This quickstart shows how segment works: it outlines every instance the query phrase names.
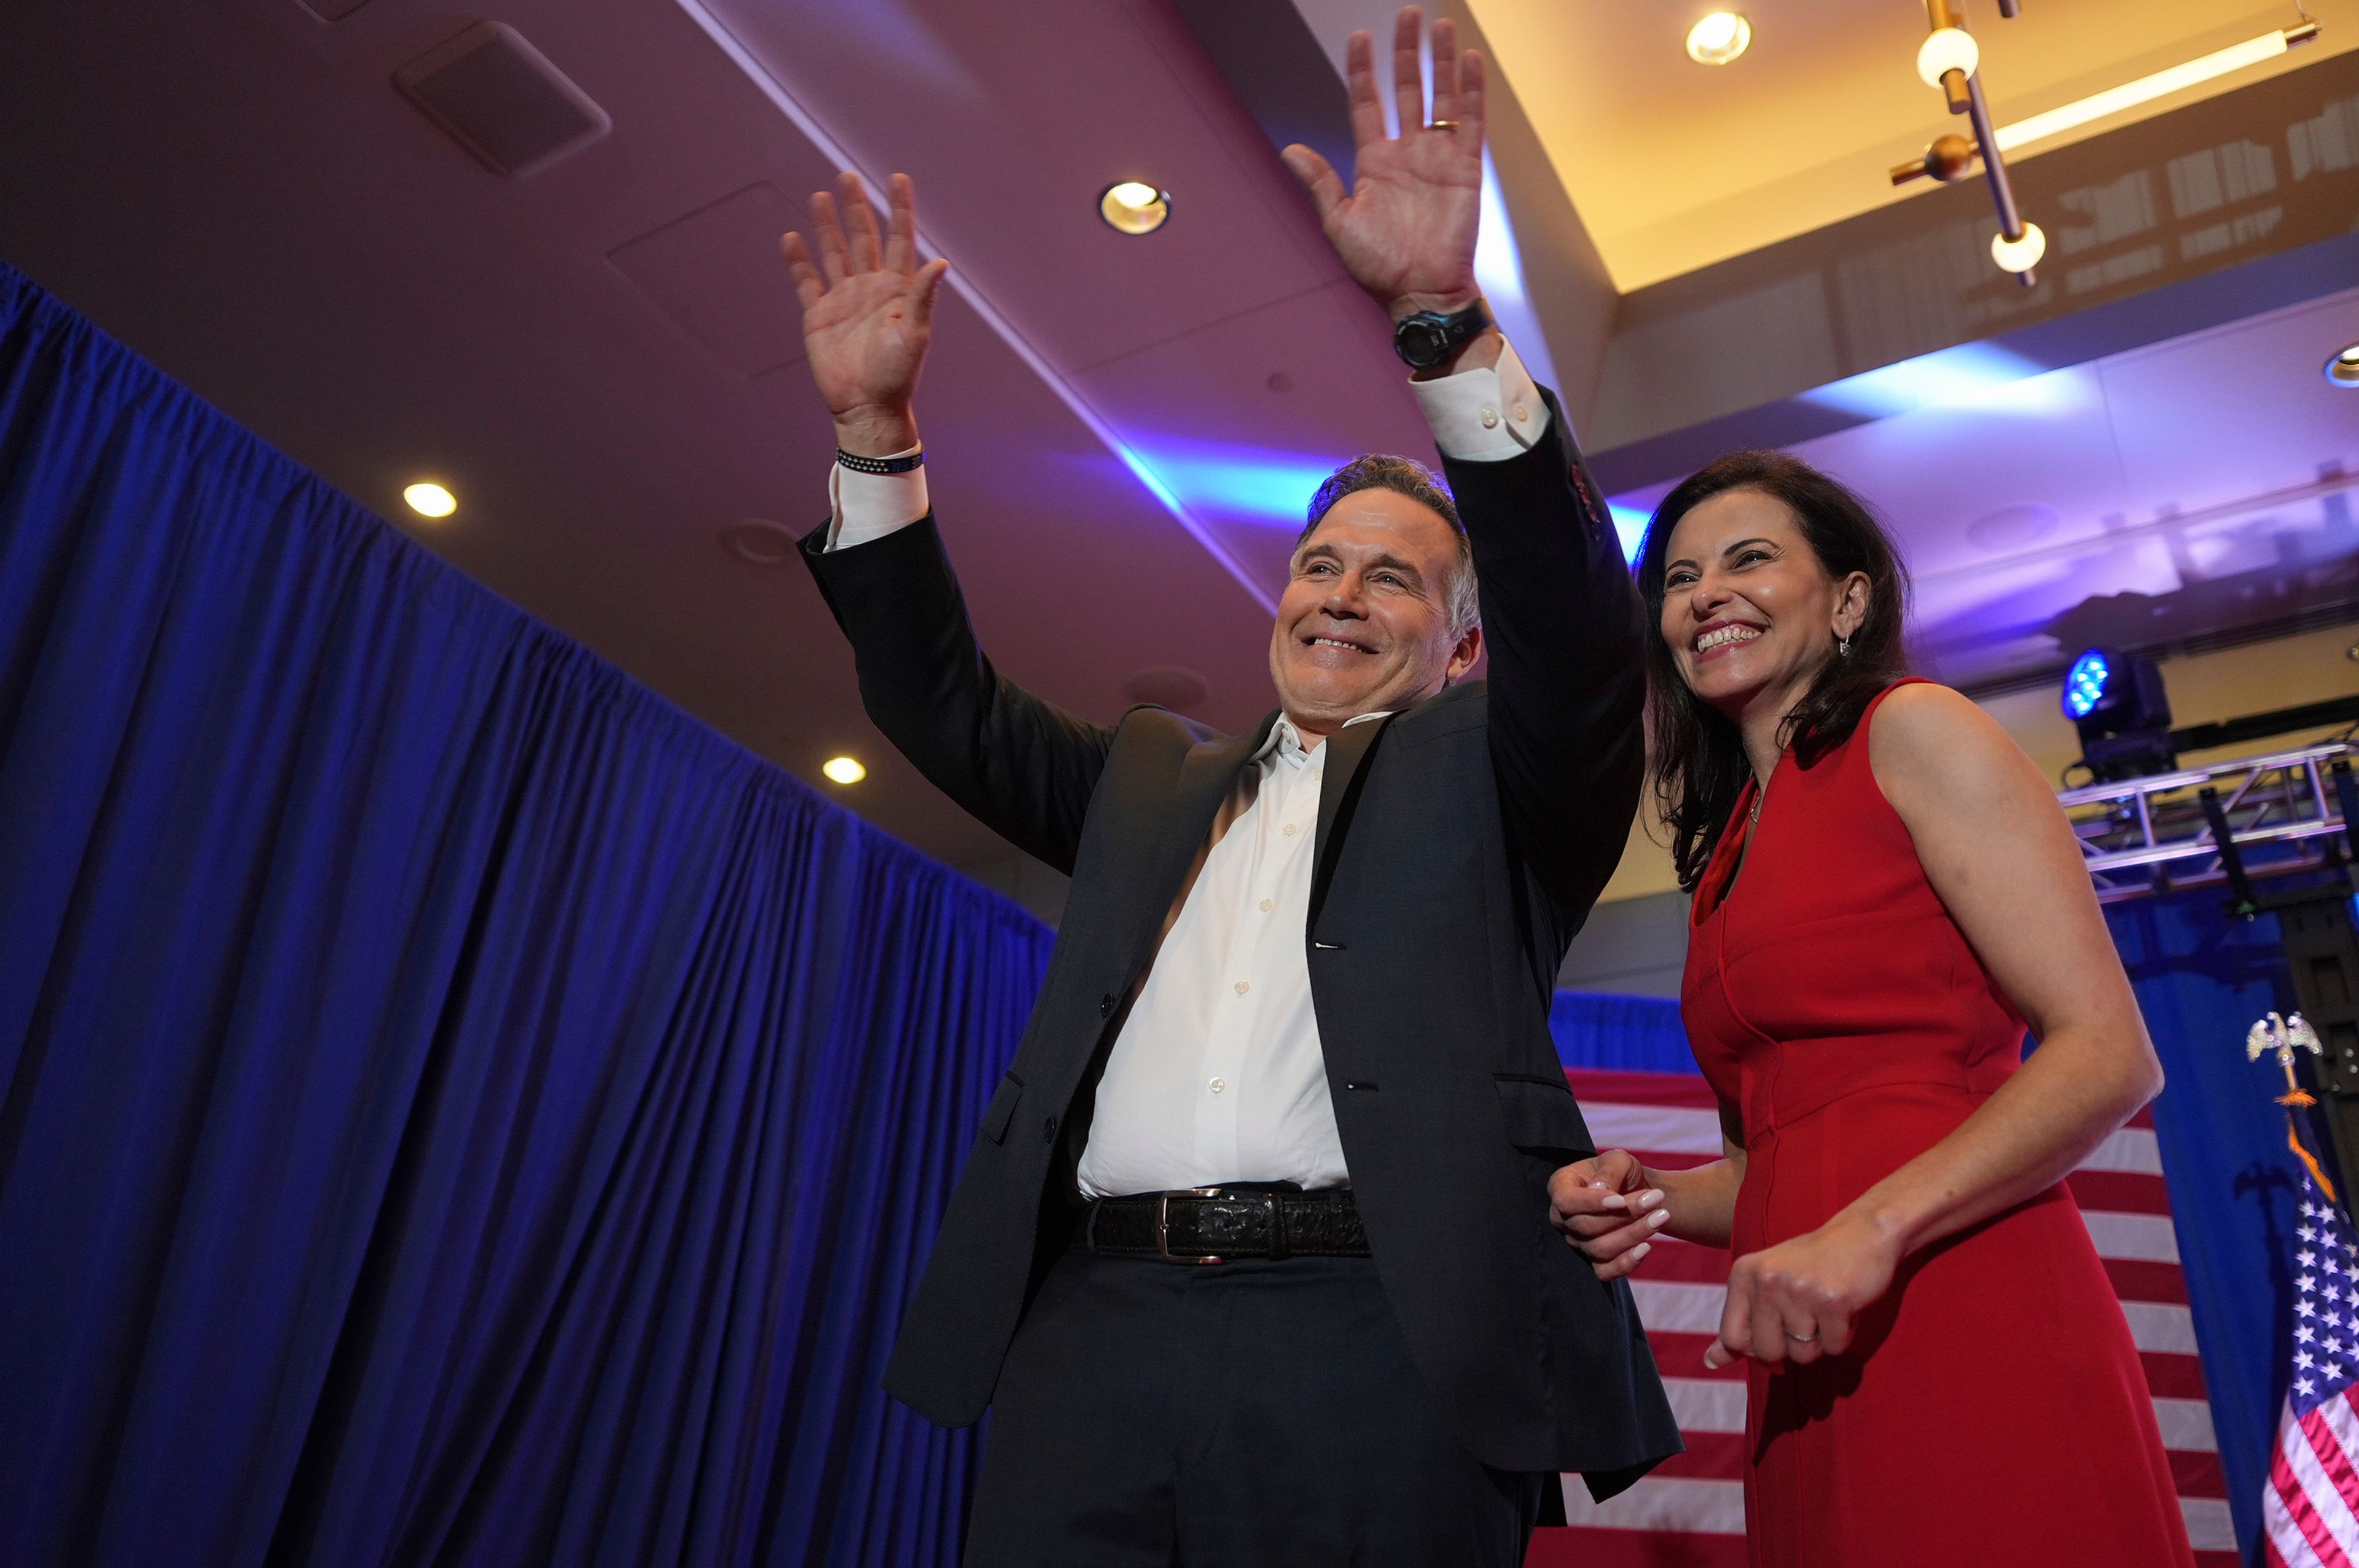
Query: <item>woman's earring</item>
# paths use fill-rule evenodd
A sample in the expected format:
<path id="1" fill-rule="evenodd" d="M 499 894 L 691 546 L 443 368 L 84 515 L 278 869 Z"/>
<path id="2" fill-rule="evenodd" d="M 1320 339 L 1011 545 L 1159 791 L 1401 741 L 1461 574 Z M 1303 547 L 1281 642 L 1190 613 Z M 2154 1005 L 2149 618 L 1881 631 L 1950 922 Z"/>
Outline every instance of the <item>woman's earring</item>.
<path id="1" fill-rule="evenodd" d="M 1838 638 L 1838 656 L 1847 656 L 1850 650 L 1850 639 L 1846 636 Z"/>

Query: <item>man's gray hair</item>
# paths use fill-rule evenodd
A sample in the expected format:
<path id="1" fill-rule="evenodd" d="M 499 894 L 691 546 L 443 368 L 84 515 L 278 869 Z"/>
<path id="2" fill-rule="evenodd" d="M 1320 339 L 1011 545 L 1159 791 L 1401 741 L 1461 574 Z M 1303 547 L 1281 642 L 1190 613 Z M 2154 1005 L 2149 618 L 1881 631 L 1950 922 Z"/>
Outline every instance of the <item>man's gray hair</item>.
<path id="1" fill-rule="evenodd" d="M 1462 636 L 1480 622 L 1479 589 L 1468 537 L 1451 494 L 1440 478 L 1420 462 L 1407 457 L 1385 453 L 1367 453 L 1343 465 L 1323 481 L 1310 502 L 1306 524 L 1299 535 L 1295 548 L 1299 551 L 1331 509 L 1352 493 L 1379 488 L 1390 490 L 1425 505 L 1449 524 L 1458 546 L 1455 565 L 1443 593 L 1451 635 Z"/>

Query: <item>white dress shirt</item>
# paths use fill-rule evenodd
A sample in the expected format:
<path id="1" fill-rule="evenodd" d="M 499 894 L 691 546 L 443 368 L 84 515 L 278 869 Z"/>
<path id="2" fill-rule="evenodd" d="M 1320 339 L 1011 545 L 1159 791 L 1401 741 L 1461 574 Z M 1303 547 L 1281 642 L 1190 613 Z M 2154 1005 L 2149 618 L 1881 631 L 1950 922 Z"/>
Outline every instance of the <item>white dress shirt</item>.
<path id="1" fill-rule="evenodd" d="M 1324 753 L 1281 717 L 1223 806 L 1203 860 L 1127 1011 L 1096 1092 L 1094 1117 L 1077 1175 L 1082 1193 L 1096 1197 L 1246 1181 L 1293 1181 L 1307 1189 L 1348 1185 L 1349 1176 L 1328 1093 L 1307 961 L 1307 917 Z M 1440 451 L 1458 460 L 1500 460 L 1526 451 L 1547 429 L 1549 414 L 1512 347 L 1503 347 L 1497 365 L 1412 384 Z M 883 477 L 837 468 L 832 470 L 830 550 L 862 545 L 924 517 L 929 509 L 923 469 Z"/>

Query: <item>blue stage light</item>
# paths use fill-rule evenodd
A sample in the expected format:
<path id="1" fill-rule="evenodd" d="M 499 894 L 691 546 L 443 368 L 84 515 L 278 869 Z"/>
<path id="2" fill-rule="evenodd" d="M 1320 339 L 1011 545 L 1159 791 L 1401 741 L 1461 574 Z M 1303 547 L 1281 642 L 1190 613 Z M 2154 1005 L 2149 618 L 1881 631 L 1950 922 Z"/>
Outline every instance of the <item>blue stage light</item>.
<path id="1" fill-rule="evenodd" d="M 2063 687 L 2062 701 L 2065 717 L 2077 720 L 2088 717 L 2104 698 L 2113 673 L 2102 649 L 2092 649 L 2081 654 L 2070 667 Z"/>
<path id="2" fill-rule="evenodd" d="M 2073 724 L 2083 746 L 2082 760 L 2097 781 L 2111 781 L 2167 772 L 2177 766 L 2171 713 L 2159 668 L 2152 659 L 2116 649 L 2092 648 L 2082 653 L 2069 666 L 2062 685 L 2061 710 Z"/>

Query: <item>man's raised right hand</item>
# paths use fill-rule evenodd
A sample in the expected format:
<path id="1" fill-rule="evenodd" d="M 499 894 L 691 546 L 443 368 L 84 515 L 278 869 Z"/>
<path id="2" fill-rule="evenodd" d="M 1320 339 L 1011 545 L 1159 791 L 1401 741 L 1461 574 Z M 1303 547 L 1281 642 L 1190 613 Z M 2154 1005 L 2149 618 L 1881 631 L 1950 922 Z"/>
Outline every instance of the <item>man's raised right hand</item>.
<path id="1" fill-rule="evenodd" d="M 913 181 L 904 173 L 889 178 L 889 226 L 881 237 L 874 211 L 857 174 L 846 172 L 839 178 L 840 197 L 814 192 L 811 202 L 819 257 L 816 264 L 800 232 L 788 232 L 780 242 L 801 302 L 807 353 L 814 378 L 834 420 L 838 447 L 854 454 L 884 458 L 919 445 L 911 403 L 929 338 L 933 305 L 949 262 L 941 257 L 918 265 Z"/>

